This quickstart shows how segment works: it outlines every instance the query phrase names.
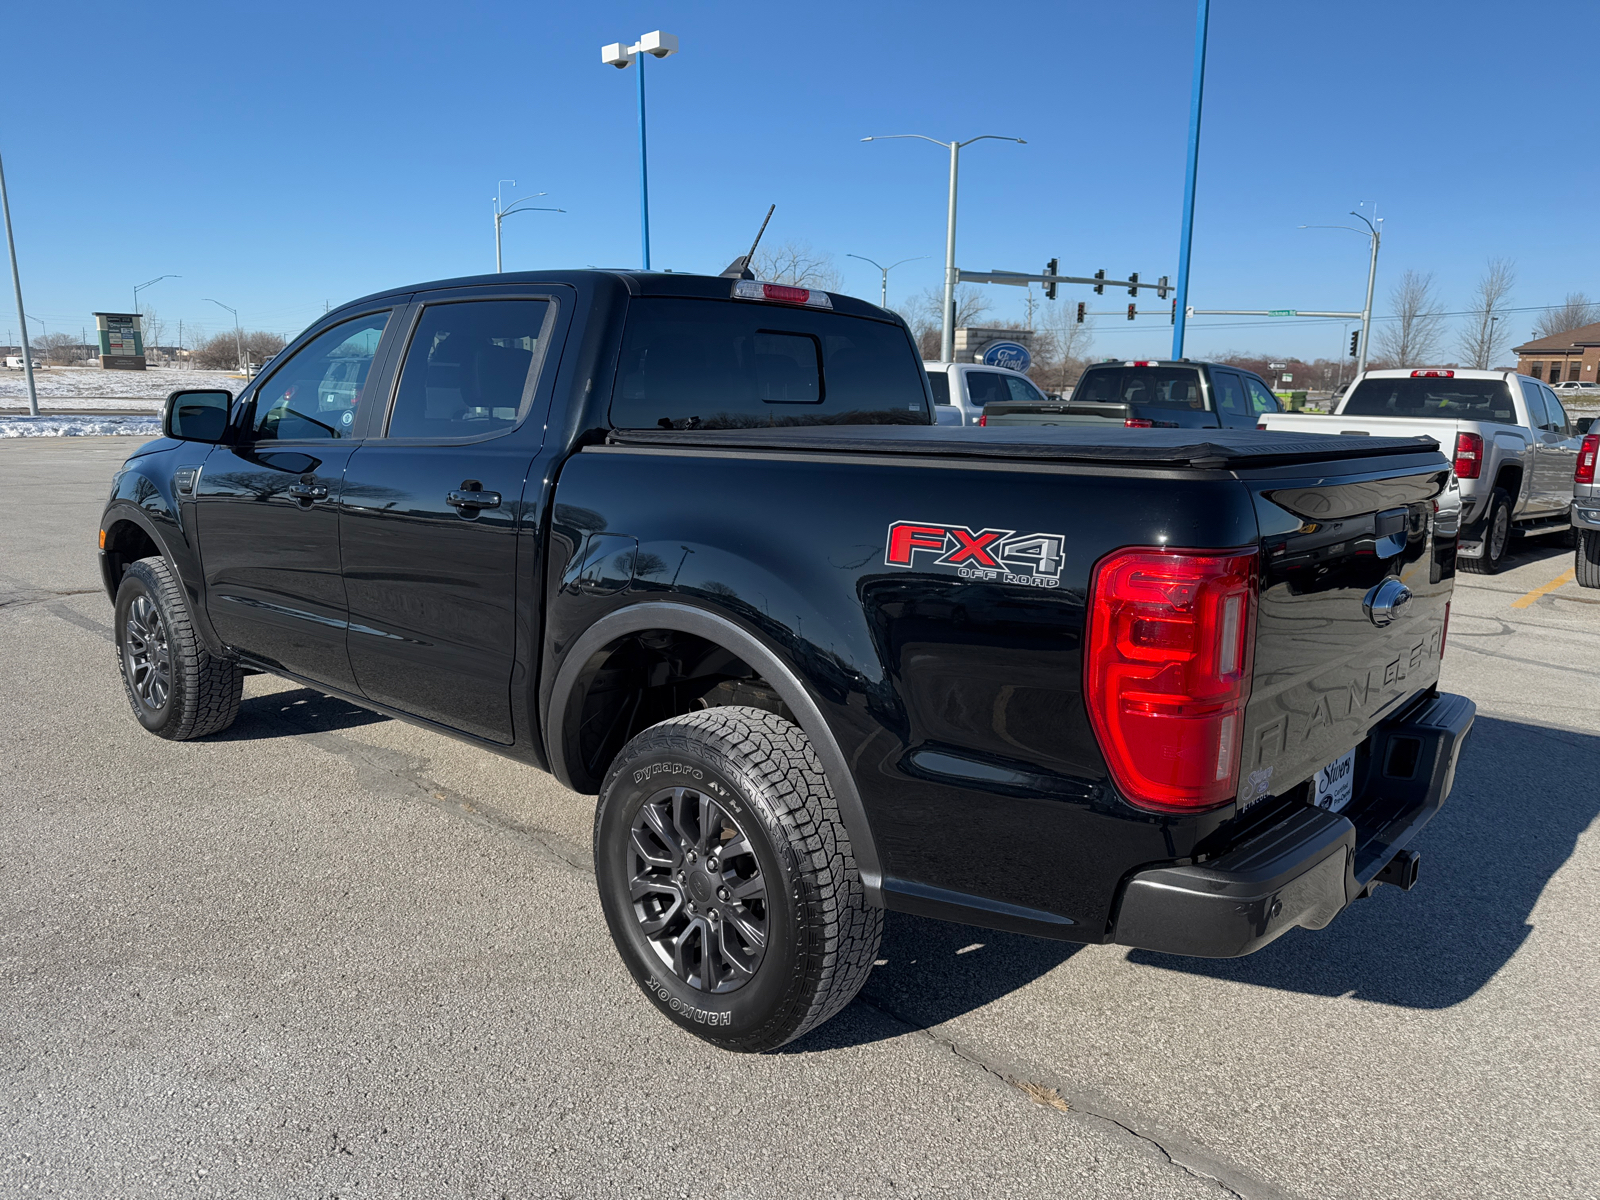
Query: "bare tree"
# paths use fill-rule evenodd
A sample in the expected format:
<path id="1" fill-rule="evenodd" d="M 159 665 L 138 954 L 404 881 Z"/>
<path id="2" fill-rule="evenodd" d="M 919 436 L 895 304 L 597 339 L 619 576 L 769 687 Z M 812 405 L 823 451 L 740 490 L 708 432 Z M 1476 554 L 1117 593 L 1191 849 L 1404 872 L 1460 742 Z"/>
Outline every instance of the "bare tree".
<path id="1" fill-rule="evenodd" d="M 247 358 L 258 363 L 281 350 L 285 343 L 280 334 L 264 331 L 248 331 L 238 336 L 234 330 L 223 330 L 205 339 L 198 338 L 192 352 L 192 363 L 203 369 L 220 370 L 240 367 L 239 350 L 241 344 Z"/>
<path id="2" fill-rule="evenodd" d="M 55 365 L 66 365 L 75 361 L 79 350 L 78 340 L 69 334 L 63 332 L 47 333 L 32 340 L 30 346 L 36 359 Z"/>
<path id="3" fill-rule="evenodd" d="M 1476 369 L 1489 369 L 1499 357 L 1509 338 L 1509 330 L 1505 327 L 1509 297 L 1515 281 L 1514 265 L 1508 259 L 1490 259 L 1477 285 L 1470 314 L 1459 338 L 1458 351 L 1462 358 Z"/>
<path id="4" fill-rule="evenodd" d="M 911 327 L 924 359 L 931 361 L 937 360 L 940 354 L 943 316 L 943 287 L 933 287 L 910 297 L 897 308 Z M 972 326 L 991 311 L 991 304 L 983 292 L 972 286 L 958 286 L 955 292 L 957 328 Z"/>
<path id="5" fill-rule="evenodd" d="M 1567 294 L 1561 306 L 1547 310 L 1536 320 L 1534 334 L 1540 338 L 1560 335 L 1600 321 L 1600 306 L 1589 300 L 1583 292 Z"/>
<path id="6" fill-rule="evenodd" d="M 142 340 L 148 358 L 151 350 L 160 346 L 166 334 L 166 323 L 153 308 L 147 308 L 141 315 L 140 325 Z"/>
<path id="7" fill-rule="evenodd" d="M 1395 315 L 1379 332 L 1377 341 L 1380 354 L 1400 367 L 1423 365 L 1436 356 L 1443 332 L 1444 319 L 1441 306 L 1433 291 L 1434 274 L 1407 270 L 1392 290 L 1390 299 Z"/>
<path id="8" fill-rule="evenodd" d="M 752 265 L 752 271 L 760 280 L 825 291 L 841 291 L 842 280 L 831 256 L 814 250 L 809 243 L 790 240 L 776 245 L 759 249 Z"/>
<path id="9" fill-rule="evenodd" d="M 1093 324 L 1076 322 L 1075 305 L 1049 304 L 1044 308 L 1044 319 L 1038 323 L 1036 361 L 1029 373 L 1040 386 L 1064 393 L 1076 380 L 1086 365 L 1093 338 Z"/>

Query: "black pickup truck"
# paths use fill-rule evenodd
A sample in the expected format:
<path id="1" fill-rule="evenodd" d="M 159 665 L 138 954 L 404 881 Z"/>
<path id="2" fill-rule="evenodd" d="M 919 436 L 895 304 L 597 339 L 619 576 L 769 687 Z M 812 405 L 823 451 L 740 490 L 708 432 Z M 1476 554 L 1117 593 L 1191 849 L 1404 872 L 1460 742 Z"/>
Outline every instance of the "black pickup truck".
<path id="1" fill-rule="evenodd" d="M 1111 361 L 1088 366 L 1066 400 L 1005 400 L 985 406 L 981 426 L 1032 425 L 1100 425 L 1109 420 L 1133 428 L 1256 428 L 1262 414 L 1281 412 L 1281 406 L 1263 379 L 1251 371 L 1225 364 L 1184 359 Z"/>
<path id="2" fill-rule="evenodd" d="M 139 449 L 116 476 L 98 535 L 120 666 L 134 714 L 155 735 L 205 737 L 236 719 L 244 674 L 268 671 L 545 769 L 574 790 L 598 795 L 593 846 L 600 898 L 618 950 L 657 1009 L 695 1034 L 733 1050 L 769 1050 L 841 1010 L 871 971 L 886 908 L 1041 936 L 1202 956 L 1247 955 L 1294 927 L 1318 928 L 1381 882 L 1411 887 L 1418 857 L 1407 845 L 1445 800 L 1474 705 L 1436 690 L 1455 570 L 1449 463 L 1428 439 L 1338 438 L 1231 429 L 938 428 L 913 338 L 894 314 L 850 298 L 742 279 L 596 271 L 510 274 L 417 285 L 350 303 L 312 326 L 241 392 L 178 392 L 168 400 L 164 437 Z"/>

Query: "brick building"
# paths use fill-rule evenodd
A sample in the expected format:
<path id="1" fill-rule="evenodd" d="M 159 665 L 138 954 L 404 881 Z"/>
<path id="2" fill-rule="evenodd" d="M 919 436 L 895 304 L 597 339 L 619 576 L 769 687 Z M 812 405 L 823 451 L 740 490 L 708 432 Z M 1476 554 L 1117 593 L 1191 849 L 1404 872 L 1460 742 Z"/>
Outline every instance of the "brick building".
<path id="1" fill-rule="evenodd" d="M 1513 348 L 1518 357 L 1518 371 L 1552 384 L 1567 381 L 1600 382 L 1600 323 L 1581 327 L 1566 333 L 1539 339 Z"/>

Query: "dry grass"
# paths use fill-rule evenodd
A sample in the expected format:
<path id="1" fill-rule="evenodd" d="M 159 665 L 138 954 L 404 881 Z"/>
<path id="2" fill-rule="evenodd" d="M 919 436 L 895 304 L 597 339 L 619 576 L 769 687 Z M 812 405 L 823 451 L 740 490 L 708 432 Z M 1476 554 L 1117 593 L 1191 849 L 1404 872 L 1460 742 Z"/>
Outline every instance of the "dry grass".
<path id="1" fill-rule="evenodd" d="M 1071 1111 L 1069 1103 L 1064 1099 L 1056 1088 L 1047 1088 L 1040 1084 L 1024 1081 L 1013 1081 L 1013 1085 L 1017 1088 L 1036 1104 L 1063 1112 Z"/>

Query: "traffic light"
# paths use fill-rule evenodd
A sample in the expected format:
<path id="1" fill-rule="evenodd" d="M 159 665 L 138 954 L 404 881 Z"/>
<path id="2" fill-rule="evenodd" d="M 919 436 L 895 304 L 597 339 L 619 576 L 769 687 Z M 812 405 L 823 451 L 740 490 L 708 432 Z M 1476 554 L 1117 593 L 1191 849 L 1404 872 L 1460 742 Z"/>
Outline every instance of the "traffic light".
<path id="1" fill-rule="evenodd" d="M 1048 276 L 1054 276 L 1058 274 L 1059 259 L 1053 258 L 1046 264 L 1044 274 Z M 1045 285 L 1044 292 L 1047 299 L 1053 300 L 1057 298 L 1057 284 L 1052 281 Z"/>
<path id="2" fill-rule="evenodd" d="M 1171 309 L 1170 324 L 1175 325 L 1175 321 L 1177 302 L 1175 297 L 1171 303 Z"/>
<path id="3" fill-rule="evenodd" d="M 1139 276 L 1137 272 L 1131 272 L 1129 278 L 1130 286 L 1127 293 L 1132 296 L 1137 296 L 1137 287 Z"/>
<path id="4" fill-rule="evenodd" d="M 1358 356 L 1358 347 L 1360 335 L 1360 331 L 1352 331 L 1351 338 L 1349 356 L 1354 358 Z"/>
<path id="5" fill-rule="evenodd" d="M 1161 298 L 1167 298 L 1167 294 L 1169 289 L 1169 277 L 1164 276 L 1159 279 L 1157 286 L 1158 288 L 1158 296 Z"/>
<path id="6" fill-rule="evenodd" d="M 1104 269 L 1100 269 L 1095 272 L 1094 278 L 1098 280 L 1104 280 L 1106 273 Z M 1104 294 L 1104 285 L 1098 283 L 1094 285 L 1094 290 L 1096 294 Z"/>
<path id="7" fill-rule="evenodd" d="M 1079 301 L 1077 307 L 1076 321 L 1079 325 L 1085 322 L 1086 310 L 1086 303 Z"/>
<path id="8" fill-rule="evenodd" d="M 1130 303 L 1127 307 L 1127 318 L 1130 322 L 1135 319 L 1136 311 L 1136 303 Z"/>

